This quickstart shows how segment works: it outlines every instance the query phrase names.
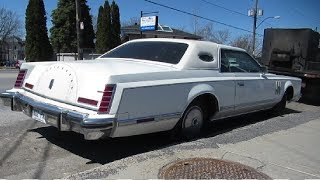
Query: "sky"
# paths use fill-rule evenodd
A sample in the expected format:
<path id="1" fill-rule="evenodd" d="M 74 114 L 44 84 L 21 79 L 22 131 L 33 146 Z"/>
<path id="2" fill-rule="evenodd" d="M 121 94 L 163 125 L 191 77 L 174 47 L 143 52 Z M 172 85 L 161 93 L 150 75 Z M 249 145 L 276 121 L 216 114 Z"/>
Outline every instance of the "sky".
<path id="1" fill-rule="evenodd" d="M 266 18 L 267 18 L 257 29 L 257 33 L 262 35 L 265 28 L 309 28 L 314 29 L 317 27 L 320 32 L 320 0 L 259 0 L 258 8 L 263 10 L 263 16 L 259 16 L 260 22 Z M 152 1 L 195 14 L 216 21 L 251 31 L 253 28 L 253 18 L 245 15 L 249 13 L 248 12 L 254 5 L 255 0 L 150 0 Z M 135 17 L 140 17 L 140 11 L 149 12 L 158 12 L 159 19 L 159 23 L 175 28 L 181 28 L 189 32 L 193 32 L 192 24 L 193 24 L 195 18 L 189 15 L 178 12 L 146 2 L 145 0 L 115 0 L 120 9 L 120 17 L 121 21 L 125 21 Z M 3 7 L 13 11 L 20 17 L 23 23 L 25 18 L 25 11 L 29 0 L 0 0 L 0 7 Z M 52 26 L 51 19 L 51 13 L 57 6 L 58 0 L 44 0 L 48 19 L 47 24 L 49 30 Z M 244 34 L 248 34 L 248 32 L 243 31 L 216 23 L 212 23 L 215 30 L 223 30 L 228 29 L 233 37 Z M 88 0 L 88 5 L 91 9 L 90 14 L 97 17 L 99 6 L 103 5 L 105 0 Z M 202 26 L 211 22 L 201 19 L 197 19 L 201 27 Z M 240 13 L 234 13 L 218 7 L 216 5 L 235 11 Z M 279 19 L 268 18 L 268 17 L 280 16 Z"/>

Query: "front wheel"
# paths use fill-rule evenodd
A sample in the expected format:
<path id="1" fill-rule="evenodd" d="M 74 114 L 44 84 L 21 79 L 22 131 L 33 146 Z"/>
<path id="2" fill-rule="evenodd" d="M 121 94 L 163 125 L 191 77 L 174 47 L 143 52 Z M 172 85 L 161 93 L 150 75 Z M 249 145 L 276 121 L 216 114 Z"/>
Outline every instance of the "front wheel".
<path id="1" fill-rule="evenodd" d="M 286 106 L 287 100 L 287 92 L 285 92 L 280 102 L 275 105 L 272 109 L 273 112 L 277 114 L 280 114 L 284 112 Z"/>

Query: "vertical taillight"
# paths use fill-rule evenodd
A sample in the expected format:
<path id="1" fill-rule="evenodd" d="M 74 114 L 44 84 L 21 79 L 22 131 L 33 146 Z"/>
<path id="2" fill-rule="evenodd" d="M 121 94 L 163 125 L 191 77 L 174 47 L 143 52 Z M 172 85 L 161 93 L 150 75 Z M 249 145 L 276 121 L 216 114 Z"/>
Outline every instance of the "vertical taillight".
<path id="1" fill-rule="evenodd" d="M 14 87 L 17 88 L 21 88 L 23 84 L 27 71 L 26 69 L 22 69 L 24 70 L 20 70 L 15 83 Z"/>
<path id="2" fill-rule="evenodd" d="M 102 97 L 98 111 L 98 113 L 108 113 L 111 107 L 111 105 L 113 97 L 115 90 L 115 85 L 107 85 L 104 90 L 103 93 Z"/>

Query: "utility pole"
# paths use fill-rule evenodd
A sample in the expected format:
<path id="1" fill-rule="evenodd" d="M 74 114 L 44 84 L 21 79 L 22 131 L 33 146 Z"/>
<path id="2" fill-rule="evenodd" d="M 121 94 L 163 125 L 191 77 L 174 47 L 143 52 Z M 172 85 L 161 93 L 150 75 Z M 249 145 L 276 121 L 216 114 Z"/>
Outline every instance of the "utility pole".
<path id="1" fill-rule="evenodd" d="M 140 27 L 141 25 L 141 19 L 143 16 L 143 11 L 141 11 L 140 18 Z M 142 30 L 140 28 L 140 38 L 142 38 Z"/>
<path id="2" fill-rule="evenodd" d="M 78 50 L 77 59 L 79 60 L 83 60 L 83 55 L 81 47 L 80 46 L 81 34 L 80 30 L 81 31 L 80 27 L 81 13 L 80 3 L 79 0 L 75 0 L 76 6 L 76 23 L 77 39 L 77 52 Z"/>
<path id="3" fill-rule="evenodd" d="M 258 4 L 258 0 L 255 0 L 255 6 L 253 12 L 253 17 L 254 21 L 253 26 L 253 37 L 252 42 L 253 40 L 252 45 L 252 54 L 255 55 L 255 49 L 256 33 L 256 28 L 257 20 Z"/>

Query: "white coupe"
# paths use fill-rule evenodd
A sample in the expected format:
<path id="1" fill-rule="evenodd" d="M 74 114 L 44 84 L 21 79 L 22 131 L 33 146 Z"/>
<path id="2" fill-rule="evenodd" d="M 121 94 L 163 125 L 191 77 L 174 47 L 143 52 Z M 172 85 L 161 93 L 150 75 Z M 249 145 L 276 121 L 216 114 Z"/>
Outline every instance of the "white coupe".
<path id="1" fill-rule="evenodd" d="M 192 137 L 198 134 L 208 121 L 269 109 L 280 111 L 284 109 L 287 101 L 299 100 L 300 96 L 301 79 L 267 73 L 266 68 L 262 66 L 242 49 L 210 42 L 178 39 L 163 39 L 155 38 L 129 41 L 104 54 L 95 60 L 68 62 L 42 62 L 26 63 L 22 65 L 13 89 L 1 93 L 0 97 L 4 104 L 11 107 L 13 111 L 22 111 L 33 119 L 56 127 L 61 131 L 73 131 L 83 134 L 85 139 L 98 139 L 104 137 L 119 137 L 173 130 L 186 137 Z"/>

